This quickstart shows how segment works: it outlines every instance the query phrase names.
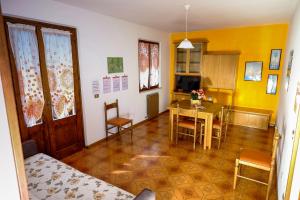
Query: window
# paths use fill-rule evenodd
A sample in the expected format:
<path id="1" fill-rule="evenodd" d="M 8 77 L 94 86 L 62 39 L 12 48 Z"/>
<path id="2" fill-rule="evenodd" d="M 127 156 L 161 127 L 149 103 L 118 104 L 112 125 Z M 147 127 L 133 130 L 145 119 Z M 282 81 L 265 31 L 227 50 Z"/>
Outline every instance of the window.
<path id="1" fill-rule="evenodd" d="M 159 86 L 159 79 L 160 75 L 159 62 L 159 45 L 158 43 L 141 40 L 139 40 L 138 44 L 138 48 L 139 80 L 139 92 L 156 88 L 160 87 Z"/>

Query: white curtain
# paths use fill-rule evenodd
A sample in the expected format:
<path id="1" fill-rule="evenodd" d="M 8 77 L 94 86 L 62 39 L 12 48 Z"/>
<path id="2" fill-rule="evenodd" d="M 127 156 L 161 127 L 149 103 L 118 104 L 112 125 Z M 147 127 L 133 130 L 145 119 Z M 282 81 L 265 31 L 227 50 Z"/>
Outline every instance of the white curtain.
<path id="1" fill-rule="evenodd" d="M 149 51 L 149 43 L 139 42 L 138 52 L 139 62 L 139 84 L 140 90 L 147 89 L 149 88 Z"/>
<path id="2" fill-rule="evenodd" d="M 150 80 L 150 87 L 157 86 L 159 85 L 159 45 L 157 44 L 150 44 L 151 62 Z"/>
<path id="3" fill-rule="evenodd" d="M 39 58 L 38 47 L 36 35 L 34 26 L 25 25 L 21 24 L 17 24 L 7 23 L 8 25 L 9 37 L 11 46 L 15 60 L 17 70 L 20 93 L 23 113 L 26 125 L 29 127 L 42 123 L 42 116 L 44 105 L 44 98 L 41 78 Z"/>
<path id="4" fill-rule="evenodd" d="M 73 74 L 73 67 L 72 52 L 70 32 L 53 29 L 46 28 L 42 28 L 42 32 L 45 50 L 47 71 L 48 73 L 48 78 L 51 96 L 52 109 L 52 113 L 53 119 L 60 119 L 75 115 L 74 85 Z"/>

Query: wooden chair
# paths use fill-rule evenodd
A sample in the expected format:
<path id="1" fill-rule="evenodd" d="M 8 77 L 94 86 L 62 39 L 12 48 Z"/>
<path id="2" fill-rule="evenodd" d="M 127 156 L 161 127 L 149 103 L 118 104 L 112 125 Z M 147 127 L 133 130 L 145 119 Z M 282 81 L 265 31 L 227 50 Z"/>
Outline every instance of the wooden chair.
<path id="1" fill-rule="evenodd" d="M 221 138 L 222 140 L 222 135 L 223 133 L 225 137 L 224 137 L 226 140 L 228 127 L 229 122 L 230 112 L 230 107 L 226 108 L 226 110 L 223 106 L 222 109 L 217 119 L 213 121 L 213 131 L 215 131 L 213 136 L 211 137 L 218 140 L 218 149 L 220 148 Z M 202 137 L 204 138 L 205 121 L 203 120 L 199 120 L 200 124 L 200 145 L 202 142 Z"/>
<path id="2" fill-rule="evenodd" d="M 108 131 L 113 128 L 117 128 L 118 130 L 118 134 L 123 130 L 130 130 L 131 132 L 131 141 L 132 143 L 133 127 L 133 123 L 132 119 L 130 119 L 119 117 L 119 109 L 118 104 L 118 100 L 117 98 L 116 102 L 109 104 L 104 103 L 105 115 L 105 120 L 106 138 L 107 141 L 109 134 L 115 134 L 111 132 Z M 109 109 L 116 109 L 117 115 L 116 117 L 109 119 L 108 118 L 107 114 Z M 125 127 L 126 126 L 128 127 Z"/>
<path id="3" fill-rule="evenodd" d="M 178 142 L 178 135 L 184 135 L 189 136 L 194 138 L 193 150 L 194 149 L 195 151 L 195 147 L 197 136 L 199 136 L 199 134 L 197 132 L 198 121 L 197 123 L 198 116 L 198 108 L 192 109 L 194 110 L 181 108 L 180 109 L 179 104 L 177 104 L 176 121 L 176 145 Z M 187 130 L 187 132 L 179 132 L 179 127 Z M 193 132 L 191 133 L 188 131 L 192 130 Z M 191 117 L 193 117 L 193 120 L 190 120 Z"/>
<path id="4" fill-rule="evenodd" d="M 236 160 L 234 176 L 233 190 L 234 189 L 236 188 L 237 177 L 241 178 L 259 183 L 266 185 L 267 185 L 267 191 L 266 200 L 268 200 L 272 182 L 275 164 L 276 152 L 278 144 L 279 139 L 280 137 L 276 129 L 275 132 L 275 136 L 274 134 L 272 153 L 261 151 L 249 149 L 241 149 L 239 157 Z M 244 176 L 241 175 L 241 171 L 240 169 L 241 165 L 247 166 L 267 171 L 269 172 L 269 176 L 268 181 L 267 183 Z"/>
<path id="5" fill-rule="evenodd" d="M 230 119 L 231 106 L 228 106 L 224 111 L 224 138 L 226 141 L 227 135 L 228 127 Z"/>
<path id="6" fill-rule="evenodd" d="M 225 114 L 224 116 L 225 110 L 224 112 L 224 107 L 222 107 L 220 113 L 218 117 L 218 119 L 214 119 L 213 122 L 213 133 L 212 137 L 213 139 L 217 139 L 218 141 L 218 150 L 220 147 L 221 141 L 224 128 L 224 118 Z"/>

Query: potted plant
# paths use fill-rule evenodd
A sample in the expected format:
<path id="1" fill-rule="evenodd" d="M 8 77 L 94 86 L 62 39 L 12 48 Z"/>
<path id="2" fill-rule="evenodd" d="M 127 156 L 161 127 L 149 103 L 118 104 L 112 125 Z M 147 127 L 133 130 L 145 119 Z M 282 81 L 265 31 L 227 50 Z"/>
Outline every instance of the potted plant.
<path id="1" fill-rule="evenodd" d="M 203 89 L 198 89 L 200 90 L 192 90 L 191 95 L 191 104 L 201 104 L 201 100 L 205 98 L 205 94 Z"/>

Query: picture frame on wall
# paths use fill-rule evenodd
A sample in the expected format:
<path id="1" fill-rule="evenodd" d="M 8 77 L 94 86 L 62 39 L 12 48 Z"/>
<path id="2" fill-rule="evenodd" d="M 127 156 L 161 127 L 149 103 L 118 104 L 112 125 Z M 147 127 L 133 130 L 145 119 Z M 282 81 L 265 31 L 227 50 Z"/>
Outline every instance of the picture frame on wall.
<path id="1" fill-rule="evenodd" d="M 271 49 L 270 61 L 269 65 L 269 69 L 272 70 L 279 70 L 280 66 L 281 57 L 282 49 Z"/>
<path id="2" fill-rule="evenodd" d="M 244 80 L 247 81 L 261 81 L 262 79 L 262 74 L 263 62 L 261 61 L 249 61 L 245 62 L 245 69 Z"/>
<path id="3" fill-rule="evenodd" d="M 267 84 L 267 88 L 266 93 L 269 94 L 275 95 L 277 91 L 277 89 L 278 75 L 276 74 L 269 74 L 268 77 Z"/>
<path id="4" fill-rule="evenodd" d="M 294 50 L 291 50 L 289 54 L 288 67 L 287 66 L 286 81 L 286 91 L 288 91 L 289 87 L 289 85 L 291 73 L 293 61 Z"/>
<path id="5" fill-rule="evenodd" d="M 107 62 L 108 72 L 109 74 L 114 73 L 123 73 L 123 57 L 107 57 Z"/>

